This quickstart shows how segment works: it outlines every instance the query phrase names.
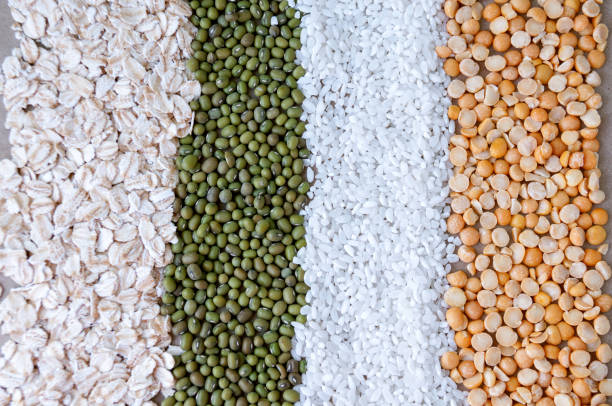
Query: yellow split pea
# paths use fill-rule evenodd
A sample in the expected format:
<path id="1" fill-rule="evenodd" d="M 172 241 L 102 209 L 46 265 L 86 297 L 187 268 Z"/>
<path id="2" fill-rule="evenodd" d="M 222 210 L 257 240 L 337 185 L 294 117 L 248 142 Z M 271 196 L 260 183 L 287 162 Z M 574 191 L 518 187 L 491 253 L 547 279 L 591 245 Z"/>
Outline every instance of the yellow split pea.
<path id="1" fill-rule="evenodd" d="M 601 21 L 601 0 L 496 0 L 485 5 L 473 0 L 446 0 L 444 4 L 449 39 L 435 51 L 444 59 L 444 71 L 452 78 L 447 91 L 453 102 L 447 116 L 458 123 L 456 134 L 451 136 L 449 158 L 454 170 L 449 182 L 452 212 L 447 220 L 447 231 L 461 243 L 456 252 L 463 268 L 447 275 L 449 286 L 444 298 L 449 307 L 445 316 L 459 350 L 445 352 L 439 360 L 452 379 L 469 390 L 467 401 L 471 406 L 499 406 L 525 404 L 545 406 L 603 405 L 612 393 L 612 380 L 606 379 L 606 363 L 612 361 L 612 349 L 600 339 L 611 327 L 604 313 L 612 308 L 612 296 L 601 292 L 604 282 L 612 277 L 612 269 L 605 261 L 608 212 L 599 206 L 606 196 L 599 186 L 601 171 L 597 168 L 600 145 L 598 141 L 602 95 L 597 92 L 602 80 L 596 70 L 604 66 L 608 29 Z"/>

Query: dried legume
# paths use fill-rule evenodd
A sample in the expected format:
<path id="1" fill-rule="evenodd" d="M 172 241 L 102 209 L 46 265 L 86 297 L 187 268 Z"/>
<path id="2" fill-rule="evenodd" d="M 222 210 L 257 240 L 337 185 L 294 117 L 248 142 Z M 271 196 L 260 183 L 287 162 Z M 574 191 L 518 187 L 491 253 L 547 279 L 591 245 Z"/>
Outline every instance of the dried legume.
<path id="1" fill-rule="evenodd" d="M 194 55 L 186 64 L 202 87 L 202 95 L 191 103 L 195 121 L 191 135 L 181 139 L 176 165 L 180 173 L 175 205 L 178 240 L 171 246 L 175 261 L 165 269 L 162 313 L 171 315 L 173 333 L 181 346 L 174 350 L 176 365 L 173 371 L 176 381 L 174 395 L 164 400 L 163 405 L 292 405 L 300 399 L 293 387 L 300 384 L 305 365 L 291 356 L 292 323 L 306 321 L 299 308 L 305 304 L 308 288 L 304 283 L 304 271 L 291 260 L 305 244 L 303 218 L 299 213 L 305 202 L 309 185 L 305 178 L 304 160 L 309 155 L 301 136 L 306 124 L 300 121 L 304 97 L 296 83 L 305 71 L 294 62 L 300 46 L 300 15 L 285 1 L 257 1 L 195 0 L 190 2 L 193 13 L 190 21 L 199 29 L 192 44 Z"/>
<path id="2" fill-rule="evenodd" d="M 447 275 L 451 286 L 446 295 L 448 324 L 455 332 L 455 342 L 461 351 L 443 354 L 442 364 L 455 382 L 462 383 L 470 391 L 467 398 L 469 405 L 492 405 L 533 404 L 539 406 L 587 404 L 602 404 L 612 390 L 604 363 L 612 360 L 612 351 L 600 338 L 610 330 L 610 321 L 603 313 L 612 307 L 612 297 L 601 292 L 604 282 L 612 276 L 609 265 L 600 258 L 607 251 L 606 238 L 607 211 L 598 207 L 606 196 L 599 188 L 598 156 L 601 97 L 596 88 L 602 83 L 596 70 L 604 65 L 608 30 L 601 22 L 599 1 L 555 0 L 538 1 L 539 7 L 529 0 L 496 1 L 485 6 L 472 2 L 447 0 L 444 6 L 450 38 L 447 45 L 445 72 L 454 78 L 447 95 L 456 101 L 448 110 L 449 119 L 458 120 L 457 133 L 450 138 L 450 160 L 455 170 L 450 180 L 451 213 L 446 228 L 460 246 L 456 254 L 464 269 Z M 474 28 L 463 26 L 467 17 L 475 19 Z M 488 29 L 480 29 L 479 18 L 489 21 Z M 483 68 L 474 61 L 483 61 Z"/>

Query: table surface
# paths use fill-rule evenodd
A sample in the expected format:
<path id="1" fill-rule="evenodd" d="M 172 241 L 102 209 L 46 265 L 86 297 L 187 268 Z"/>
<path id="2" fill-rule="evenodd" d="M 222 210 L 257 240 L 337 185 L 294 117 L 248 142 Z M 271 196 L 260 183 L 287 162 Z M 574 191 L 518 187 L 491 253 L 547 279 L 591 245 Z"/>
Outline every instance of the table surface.
<path id="1" fill-rule="evenodd" d="M 10 28 L 12 21 L 7 2 L 0 2 L 0 59 L 1 59 L 10 54 L 12 48 L 17 45 L 17 41 L 14 38 L 14 36 Z M 4 104 L 0 102 L 0 121 L 2 125 L 0 127 L 0 158 L 5 158 L 9 156 L 8 141 L 8 137 L 7 132 L 4 128 L 5 115 Z"/>
<path id="2" fill-rule="evenodd" d="M 600 72 L 604 84 L 598 89 L 604 100 L 604 105 L 600 112 L 602 119 L 602 125 L 600 132 L 601 147 L 599 165 L 603 173 L 602 182 L 602 188 L 609 196 L 602 206 L 612 214 L 612 140 L 610 136 L 612 129 L 612 60 L 606 64 L 605 69 Z M 17 43 L 10 28 L 12 21 L 6 1 L 0 1 L 0 63 L 5 56 L 9 55 Z M 8 131 L 4 128 L 5 114 L 4 105 L 0 101 L 0 148 L 0 159 L 9 157 Z M 603 2 L 604 21 L 612 30 L 612 2 Z M 6 296 L 6 291 L 14 285 L 0 274 L 0 281 L 5 291 L 2 297 Z M 604 290 L 608 293 L 612 293 L 612 282 L 608 282 Z M 612 332 L 605 337 L 605 341 L 612 344 Z M 612 248 L 607 256 L 608 261 L 612 260 Z M 609 223 L 607 229 L 610 236 L 612 228 Z M 0 345 L 4 340 L 0 335 Z M 612 237 L 607 240 L 612 244 Z"/>
<path id="3" fill-rule="evenodd" d="M 13 21 L 10 14 L 8 6 L 6 1 L 0 1 L 0 62 L 6 56 L 10 55 L 11 51 L 17 44 L 12 31 L 10 27 Z M 6 114 L 3 102 L 0 102 L 0 159 L 4 158 L 8 158 L 10 154 L 8 140 L 8 131 L 4 128 L 5 116 Z M 2 297 L 6 295 L 6 291 L 14 285 L 0 274 L 0 283 L 4 288 L 4 292 Z M 0 336 L 0 343 L 3 343 L 2 336 Z"/>

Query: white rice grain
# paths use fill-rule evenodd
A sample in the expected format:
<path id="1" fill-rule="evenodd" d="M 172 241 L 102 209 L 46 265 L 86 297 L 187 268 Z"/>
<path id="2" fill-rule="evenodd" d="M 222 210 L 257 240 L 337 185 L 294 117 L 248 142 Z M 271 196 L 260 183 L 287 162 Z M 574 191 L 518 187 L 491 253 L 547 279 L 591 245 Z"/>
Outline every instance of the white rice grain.
<path id="1" fill-rule="evenodd" d="M 300 85 L 307 99 L 304 103 L 305 117 L 309 122 L 305 136 L 312 154 L 309 164 L 317 169 L 317 174 L 308 171 L 307 177 L 315 182 L 309 193 L 312 200 L 305 210 L 308 247 L 300 251 L 296 260 L 306 271 L 306 281 L 311 288 L 303 312 L 309 317 L 306 325 L 297 324 L 294 355 L 306 358 L 308 367 L 299 390 L 303 406 L 410 405 L 454 405 L 466 398 L 439 367 L 438 357 L 455 343 L 445 321 L 441 297 L 445 289 L 445 277 L 454 247 L 445 234 L 449 170 L 446 153 L 452 125 L 447 118 L 446 79 L 433 49 L 441 41 L 444 21 L 440 1 L 371 0 L 366 2 L 345 0 L 301 0 L 297 5 L 304 14 L 300 60 L 307 72 Z"/>

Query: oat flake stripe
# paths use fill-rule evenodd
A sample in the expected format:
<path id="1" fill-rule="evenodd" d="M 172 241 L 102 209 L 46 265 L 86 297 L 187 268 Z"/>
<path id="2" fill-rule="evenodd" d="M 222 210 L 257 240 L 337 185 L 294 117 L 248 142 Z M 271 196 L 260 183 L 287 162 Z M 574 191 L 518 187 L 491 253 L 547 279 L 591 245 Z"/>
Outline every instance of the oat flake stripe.
<path id="1" fill-rule="evenodd" d="M 172 258 L 166 245 L 176 237 L 172 220 L 173 189 L 178 179 L 173 162 L 177 138 L 189 133 L 192 113 L 186 101 L 198 95 L 199 85 L 189 79 L 183 67 L 193 34 L 189 20 L 190 10 L 182 0 L 45 0 L 8 0 L 19 45 L 2 64 L 2 87 L 12 148 L 10 160 L 0 160 L 0 272 L 18 284 L 0 305 L 0 333 L 10 337 L 0 350 L 0 405 L 154 405 L 150 400 L 160 391 L 167 393 L 174 381 L 169 371 L 174 359 L 162 351 L 170 342 L 167 319 L 158 314 L 158 269 Z"/>

